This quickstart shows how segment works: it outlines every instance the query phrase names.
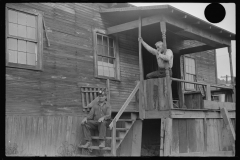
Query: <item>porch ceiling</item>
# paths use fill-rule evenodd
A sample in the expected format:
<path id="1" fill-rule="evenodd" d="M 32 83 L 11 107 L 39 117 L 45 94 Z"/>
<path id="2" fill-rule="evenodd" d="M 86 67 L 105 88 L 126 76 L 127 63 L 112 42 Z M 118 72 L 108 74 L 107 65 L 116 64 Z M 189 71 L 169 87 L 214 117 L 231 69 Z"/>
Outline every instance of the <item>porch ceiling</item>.
<path id="1" fill-rule="evenodd" d="M 231 45 L 231 40 L 235 40 L 235 34 L 221 28 L 213 25 L 209 23 L 191 15 L 169 5 L 160 5 L 158 6 L 136 7 L 115 8 L 107 9 L 102 9 L 100 13 L 101 13 L 103 19 L 106 19 L 109 23 L 108 34 L 112 34 L 125 31 L 135 29 L 133 28 L 138 28 L 138 19 L 141 14 L 142 21 L 142 26 L 152 25 L 161 21 L 165 21 L 168 25 L 167 26 L 167 31 L 171 31 L 171 32 L 184 38 L 184 39 L 195 40 L 206 44 L 203 48 L 197 47 L 191 50 L 201 51 L 201 49 L 213 49 L 226 47 Z M 184 54 L 188 53 L 189 49 L 184 50 Z"/>

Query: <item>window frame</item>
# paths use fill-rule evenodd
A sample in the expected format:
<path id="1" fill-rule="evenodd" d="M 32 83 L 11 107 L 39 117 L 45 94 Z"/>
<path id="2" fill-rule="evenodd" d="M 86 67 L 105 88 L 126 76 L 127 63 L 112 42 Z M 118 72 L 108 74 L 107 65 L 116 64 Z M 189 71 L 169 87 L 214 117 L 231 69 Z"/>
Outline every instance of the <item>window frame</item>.
<path id="1" fill-rule="evenodd" d="M 118 49 L 119 51 L 118 44 L 118 37 L 114 36 L 110 36 L 106 34 L 106 31 L 101 29 L 95 28 L 93 30 L 93 35 L 94 51 L 94 74 L 95 78 L 105 79 L 109 79 L 113 80 L 120 81 L 120 73 L 119 58 L 119 54 Z M 110 77 L 102 75 L 98 75 L 98 59 L 97 46 L 98 48 L 97 43 L 97 35 L 100 34 L 101 34 L 105 36 L 113 39 L 114 47 L 113 47 L 115 55 L 115 77 Z M 106 57 L 108 57 L 107 55 Z"/>
<path id="2" fill-rule="evenodd" d="M 196 68 L 196 62 L 195 58 L 194 58 L 190 56 L 186 56 L 185 54 L 184 59 L 184 78 L 186 81 L 186 74 L 191 75 L 193 75 L 194 79 L 193 78 L 193 82 L 196 82 L 197 71 Z M 186 73 L 186 59 L 188 58 L 194 60 L 195 67 L 194 65 L 195 71 L 195 76 L 194 74 Z M 193 84 L 194 88 L 188 88 L 187 89 L 186 84 L 191 84 L 189 83 L 184 83 L 184 87 L 185 91 L 196 91 L 197 89 L 196 90 L 196 86 L 197 85 Z"/>
<path id="3" fill-rule="evenodd" d="M 5 41 L 5 47 L 6 63 L 6 67 L 11 67 L 15 68 L 28 69 L 32 70 L 43 71 L 42 63 L 43 47 L 43 22 L 42 24 L 43 18 L 43 13 L 40 12 L 33 9 L 29 9 L 16 6 L 9 4 L 7 4 L 5 8 L 6 17 L 5 18 Z M 34 66 L 24 64 L 14 63 L 9 62 L 8 45 L 8 37 L 14 37 L 12 38 L 22 39 L 26 40 L 28 38 L 23 38 L 16 36 L 9 35 L 9 29 L 8 11 L 9 9 L 28 14 L 35 15 L 37 24 L 36 25 L 37 30 L 36 33 L 36 40 L 30 40 L 37 43 L 37 64 Z"/>

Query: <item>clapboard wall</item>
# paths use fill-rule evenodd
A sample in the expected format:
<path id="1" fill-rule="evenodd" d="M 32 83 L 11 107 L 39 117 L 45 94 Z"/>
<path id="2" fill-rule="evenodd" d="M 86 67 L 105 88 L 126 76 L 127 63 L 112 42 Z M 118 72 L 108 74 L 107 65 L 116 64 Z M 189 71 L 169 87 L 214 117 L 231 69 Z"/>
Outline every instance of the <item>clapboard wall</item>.
<path id="1" fill-rule="evenodd" d="M 71 3 L 65 3 L 61 4 L 55 3 L 24 3 L 22 4 L 11 4 L 16 6 L 30 9 L 34 9 L 43 13 L 50 45 L 51 46 L 47 46 L 47 42 L 44 30 L 43 33 L 43 71 L 37 71 L 22 69 L 6 67 L 6 110 L 7 114 L 55 115 L 67 113 L 81 115 L 82 114 L 80 87 L 89 85 L 98 86 L 106 86 L 106 79 L 99 79 L 94 77 L 93 40 L 92 28 L 96 28 L 105 29 L 107 25 L 102 19 L 98 11 L 100 5 L 88 3 L 84 4 L 80 3 L 75 4 Z M 111 99 L 113 110 L 117 110 L 121 107 L 136 85 L 135 81 L 139 79 L 138 54 L 138 43 L 135 39 L 123 34 L 118 34 L 119 46 L 120 68 L 120 81 L 110 81 Z M 128 110 L 138 110 L 134 100 L 129 105 Z"/>

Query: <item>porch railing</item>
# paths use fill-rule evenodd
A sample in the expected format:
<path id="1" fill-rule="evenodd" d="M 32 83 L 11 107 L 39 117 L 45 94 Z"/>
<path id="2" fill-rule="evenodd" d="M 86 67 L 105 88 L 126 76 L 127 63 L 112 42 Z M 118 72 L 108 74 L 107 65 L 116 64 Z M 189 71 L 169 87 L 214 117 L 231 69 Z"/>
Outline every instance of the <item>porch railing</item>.
<path id="1" fill-rule="evenodd" d="M 209 84 L 200 82 L 194 82 L 181 79 L 173 78 L 171 78 L 171 80 L 180 82 L 189 83 L 193 84 L 206 86 L 206 100 L 211 100 L 211 91 L 210 87 L 222 88 L 225 89 L 234 90 L 234 87 L 232 86 L 233 87 L 229 86 L 230 87 L 226 86 L 221 86 L 213 84 Z"/>

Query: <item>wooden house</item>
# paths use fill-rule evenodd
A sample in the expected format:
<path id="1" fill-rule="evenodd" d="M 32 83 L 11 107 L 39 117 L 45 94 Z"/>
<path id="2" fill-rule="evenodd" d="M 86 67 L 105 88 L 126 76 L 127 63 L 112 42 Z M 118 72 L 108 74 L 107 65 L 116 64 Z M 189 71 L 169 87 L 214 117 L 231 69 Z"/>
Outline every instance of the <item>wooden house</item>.
<path id="1" fill-rule="evenodd" d="M 135 7 L 125 3 L 10 3 L 5 6 L 6 18 L 6 52 L 6 105 L 5 152 L 7 156 L 81 156 L 88 153 L 92 155 L 133 156 L 141 156 L 146 148 L 154 148 L 154 155 L 163 156 L 235 156 L 235 86 L 217 86 L 216 49 L 227 47 L 231 58 L 231 40 L 235 40 L 235 34 L 229 32 L 195 17 L 169 5 L 165 5 L 146 7 Z M 102 150 L 95 146 L 91 147 L 92 153 L 77 147 L 79 143 L 83 142 L 80 123 L 89 110 L 86 106 L 96 97 L 96 92 L 101 88 L 108 88 L 108 99 L 112 107 L 112 116 L 113 120 L 108 130 L 107 147 Z M 169 71 L 166 67 L 167 77 L 155 79 L 146 79 L 146 74 L 157 69 L 157 63 L 156 58 L 147 52 L 137 41 L 140 35 L 152 48 L 157 41 L 162 40 L 167 47 L 172 50 L 174 55 L 173 76 L 169 77 Z M 224 100 L 216 101 L 216 96 L 220 97 L 225 96 Z M 94 138 L 97 144 L 97 132 Z M 231 66 L 231 76 L 233 76 L 232 65 Z"/>

